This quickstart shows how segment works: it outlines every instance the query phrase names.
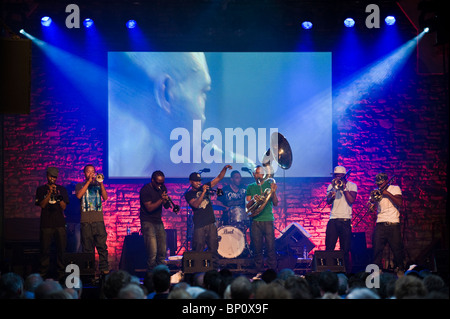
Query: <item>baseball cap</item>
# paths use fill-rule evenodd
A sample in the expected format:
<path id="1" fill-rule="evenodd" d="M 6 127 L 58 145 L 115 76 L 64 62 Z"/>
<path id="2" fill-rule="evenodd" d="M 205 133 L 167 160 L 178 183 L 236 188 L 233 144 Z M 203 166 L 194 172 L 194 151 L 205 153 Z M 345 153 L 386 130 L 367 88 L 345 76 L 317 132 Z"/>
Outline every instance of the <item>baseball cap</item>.
<path id="1" fill-rule="evenodd" d="M 345 167 L 341 166 L 336 166 L 334 169 L 334 174 L 345 174 L 347 173 Z"/>
<path id="2" fill-rule="evenodd" d="M 201 181 L 202 179 L 200 174 L 196 172 L 194 172 L 189 175 L 189 180 L 194 181 Z"/>
<path id="3" fill-rule="evenodd" d="M 54 177 L 58 177 L 59 170 L 57 169 L 59 168 L 53 167 L 48 167 L 47 170 L 47 175 L 53 176 Z"/>

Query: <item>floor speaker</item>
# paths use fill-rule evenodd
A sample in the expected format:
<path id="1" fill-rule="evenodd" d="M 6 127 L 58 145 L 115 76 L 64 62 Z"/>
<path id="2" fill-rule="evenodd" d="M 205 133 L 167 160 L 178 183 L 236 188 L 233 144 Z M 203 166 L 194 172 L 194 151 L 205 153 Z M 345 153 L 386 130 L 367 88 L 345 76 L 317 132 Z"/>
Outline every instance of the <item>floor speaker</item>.
<path id="1" fill-rule="evenodd" d="M 306 249 L 306 255 L 316 246 L 309 239 L 311 236 L 300 224 L 296 223 L 290 223 L 285 229 L 281 231 L 279 236 L 276 239 L 275 243 L 277 251 L 281 252 L 284 251 L 293 252 L 295 255 L 303 257 L 303 254 Z"/>
<path id="2" fill-rule="evenodd" d="M 213 269 L 212 254 L 211 252 L 206 252 L 186 251 L 183 255 L 182 263 L 183 267 L 183 272 L 186 274 L 191 273 L 206 272 Z"/>
<path id="3" fill-rule="evenodd" d="M 344 259 L 344 255 L 342 251 L 315 251 L 313 260 L 312 265 L 312 270 L 318 272 L 326 271 L 339 272 L 344 272 L 346 271 Z"/>

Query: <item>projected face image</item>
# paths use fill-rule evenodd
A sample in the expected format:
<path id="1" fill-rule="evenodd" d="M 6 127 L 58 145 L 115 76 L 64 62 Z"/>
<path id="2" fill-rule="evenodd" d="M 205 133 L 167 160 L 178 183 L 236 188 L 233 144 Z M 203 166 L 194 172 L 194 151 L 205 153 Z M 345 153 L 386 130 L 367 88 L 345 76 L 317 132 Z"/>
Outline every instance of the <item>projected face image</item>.
<path id="1" fill-rule="evenodd" d="M 197 54 L 197 56 L 192 56 L 193 64 L 186 69 L 186 76 L 178 81 L 172 81 L 173 88 L 166 88 L 168 96 L 165 102 L 170 104 L 173 114 L 178 120 L 179 122 L 188 121 L 191 126 L 192 122 L 192 119 L 200 119 L 203 123 L 205 120 L 205 107 L 207 95 L 211 88 L 211 80 L 205 58 L 203 54 Z"/>
<path id="2" fill-rule="evenodd" d="M 171 130 L 175 127 L 191 127 L 193 120 L 205 121 L 205 110 L 206 96 L 211 84 L 208 68 L 204 54 L 195 52 L 191 53 L 130 52 L 109 52 L 109 73 L 109 177 L 121 177 L 125 178 L 146 177 L 153 171 L 168 162 L 169 137 Z"/>
<path id="3" fill-rule="evenodd" d="M 251 167 L 260 163 L 270 144 L 270 137 L 273 132 L 281 132 L 290 143 L 294 157 L 293 165 L 285 173 L 285 177 L 328 177 L 332 166 L 331 53 L 326 52 L 108 52 L 108 178 L 148 178 L 154 170 L 163 170 L 168 178 L 186 178 L 189 172 L 210 168 L 210 173 L 205 173 L 204 177 L 213 177 L 226 163 L 238 170 L 243 166 Z"/>

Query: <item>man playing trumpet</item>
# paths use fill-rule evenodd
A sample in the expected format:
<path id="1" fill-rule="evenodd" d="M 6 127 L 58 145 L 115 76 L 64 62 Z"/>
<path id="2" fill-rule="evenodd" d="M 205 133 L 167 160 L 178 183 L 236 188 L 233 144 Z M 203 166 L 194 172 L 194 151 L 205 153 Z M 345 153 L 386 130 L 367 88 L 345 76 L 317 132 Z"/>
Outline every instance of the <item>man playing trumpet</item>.
<path id="1" fill-rule="evenodd" d="M 158 170 L 153 172 L 151 178 L 151 182 L 144 185 L 140 191 L 140 215 L 141 229 L 148 257 L 147 262 L 148 271 L 160 264 L 166 264 L 166 233 L 162 219 L 162 207 L 168 209 L 170 205 L 167 190 L 164 184 L 165 180 L 165 176 L 163 172 Z"/>
<path id="2" fill-rule="evenodd" d="M 80 229 L 81 231 L 81 242 L 84 253 L 94 253 L 96 247 L 99 257 L 99 270 L 103 276 L 109 272 L 108 252 L 106 243 L 107 239 L 106 227 L 104 223 L 102 205 L 102 200 L 106 201 L 108 197 L 103 181 L 102 174 L 96 175 L 95 167 L 91 164 L 87 164 L 84 168 L 85 181 L 76 185 L 76 197 L 80 199 L 81 207 Z"/>

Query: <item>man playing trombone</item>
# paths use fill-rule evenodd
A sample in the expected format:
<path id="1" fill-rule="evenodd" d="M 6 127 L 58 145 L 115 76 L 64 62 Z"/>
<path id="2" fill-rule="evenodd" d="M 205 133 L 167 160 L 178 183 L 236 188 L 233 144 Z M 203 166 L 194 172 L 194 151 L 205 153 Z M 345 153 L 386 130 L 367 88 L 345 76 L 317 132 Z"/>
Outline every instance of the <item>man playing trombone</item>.
<path id="1" fill-rule="evenodd" d="M 382 270 L 381 259 L 385 245 L 388 242 L 394 256 L 394 269 L 398 269 L 403 270 L 403 262 L 404 256 L 403 245 L 401 236 L 400 219 L 399 207 L 402 205 L 402 193 L 400 187 L 396 185 L 390 185 L 390 180 L 388 180 L 388 175 L 384 173 L 378 173 L 375 178 L 376 183 L 381 193 L 381 197 L 373 201 L 372 197 L 370 201 L 373 205 L 370 210 L 377 210 L 377 217 L 375 229 L 373 235 L 373 263 L 378 265 Z"/>
<path id="2" fill-rule="evenodd" d="M 333 173 L 334 177 L 331 184 L 327 188 L 327 203 L 332 205 L 330 214 L 330 218 L 327 224 L 325 242 L 326 250 L 334 250 L 338 239 L 340 244 L 340 249 L 344 254 L 344 259 L 346 270 L 350 272 L 349 257 L 351 245 L 352 228 L 351 230 L 352 210 L 352 206 L 356 199 L 357 195 L 357 185 L 354 183 L 347 180 L 347 176 L 348 174 L 345 167 L 341 166 L 336 166 Z"/>
<path id="3" fill-rule="evenodd" d="M 148 271 L 160 264 L 166 264 L 166 252 L 167 248 L 166 239 L 166 233 L 162 219 L 162 206 L 167 209 L 170 207 L 169 198 L 167 193 L 167 189 L 164 184 L 165 180 L 165 176 L 162 171 L 157 170 L 152 173 L 151 182 L 144 185 L 140 191 L 140 217 L 141 229 L 148 257 L 147 262 Z"/>

